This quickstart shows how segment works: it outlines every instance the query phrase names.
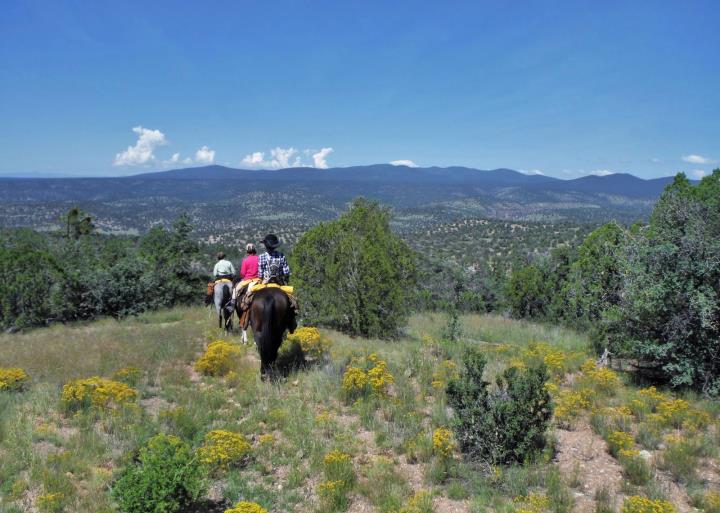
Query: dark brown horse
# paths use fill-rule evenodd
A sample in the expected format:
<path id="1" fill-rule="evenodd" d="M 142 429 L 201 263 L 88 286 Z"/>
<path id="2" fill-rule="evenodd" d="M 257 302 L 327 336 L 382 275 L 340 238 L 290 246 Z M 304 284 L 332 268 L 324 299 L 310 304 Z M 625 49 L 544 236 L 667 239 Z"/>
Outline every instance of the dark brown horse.
<path id="1" fill-rule="evenodd" d="M 273 363 L 277 358 L 279 348 L 282 343 L 285 330 L 294 333 L 296 326 L 295 312 L 291 307 L 287 294 L 278 288 L 266 288 L 255 293 L 250 310 L 250 322 L 261 360 L 261 375 L 265 376 L 271 369 Z"/>

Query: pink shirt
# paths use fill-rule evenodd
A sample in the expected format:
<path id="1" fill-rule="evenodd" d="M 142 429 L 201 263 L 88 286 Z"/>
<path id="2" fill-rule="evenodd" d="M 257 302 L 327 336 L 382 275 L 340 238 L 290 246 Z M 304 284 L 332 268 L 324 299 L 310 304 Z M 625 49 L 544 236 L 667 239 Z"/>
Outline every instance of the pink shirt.
<path id="1" fill-rule="evenodd" d="M 245 280 L 259 277 L 258 272 L 258 255 L 249 255 L 244 258 L 241 264 L 240 275 L 241 279 Z"/>

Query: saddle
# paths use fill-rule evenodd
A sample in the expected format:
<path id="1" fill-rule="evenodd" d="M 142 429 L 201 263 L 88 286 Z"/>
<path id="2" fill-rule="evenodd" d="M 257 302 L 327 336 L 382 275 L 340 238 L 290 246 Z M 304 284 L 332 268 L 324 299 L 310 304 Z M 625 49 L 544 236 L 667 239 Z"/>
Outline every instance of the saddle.
<path id="1" fill-rule="evenodd" d="M 294 287 L 290 286 L 281 285 L 274 283 L 263 284 L 258 282 L 251 290 L 250 294 L 244 294 L 241 301 L 238 304 L 241 310 L 240 319 L 240 325 L 244 331 L 248 328 L 250 319 L 250 309 L 255 293 L 266 288 L 279 288 L 286 294 L 289 300 L 290 306 L 296 317 L 299 315 L 299 304 L 294 294 Z M 246 284 L 238 293 L 238 297 L 248 289 Z M 254 280 L 248 280 L 248 284 Z"/>
<path id="2" fill-rule="evenodd" d="M 222 278 L 214 281 L 209 281 L 207 284 L 207 288 L 204 302 L 206 306 L 213 304 L 214 300 L 214 288 L 217 283 L 221 283 L 226 282 L 232 283 L 232 280 L 226 278 Z"/>

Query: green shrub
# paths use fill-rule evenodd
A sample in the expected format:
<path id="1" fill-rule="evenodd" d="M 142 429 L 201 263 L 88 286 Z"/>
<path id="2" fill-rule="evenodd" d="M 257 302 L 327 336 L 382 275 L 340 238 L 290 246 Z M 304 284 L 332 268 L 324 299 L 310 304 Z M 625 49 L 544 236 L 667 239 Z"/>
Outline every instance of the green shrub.
<path id="1" fill-rule="evenodd" d="M 170 513 L 186 511 L 203 496 L 206 490 L 206 484 L 201 466 L 193 454 L 189 446 L 178 438 L 173 436 L 160 434 L 151 439 L 141 448 L 137 457 L 132 464 L 126 467 L 113 487 L 112 494 L 118 502 L 123 513 Z"/>
<path id="2" fill-rule="evenodd" d="M 497 463 L 523 462 L 533 458 L 546 444 L 545 434 L 552 415 L 551 399 L 545 387 L 548 375 L 544 365 L 523 370 L 516 368 L 507 369 L 492 388 L 481 378 L 487 361 L 478 350 L 472 348 L 467 350 L 463 358 L 464 369 L 459 378 L 451 381 L 447 388 L 448 402 L 454 411 L 453 427 L 460 449 L 468 458 Z"/>
<path id="3" fill-rule="evenodd" d="M 667 188 L 655 206 L 648 226 L 633 235 L 626 250 L 627 257 L 622 268 L 624 288 L 621 302 L 606 318 L 611 350 L 617 353 L 626 353 L 645 362 L 646 366 L 660 369 L 673 386 L 694 388 L 710 395 L 720 395 L 720 363 L 716 356 L 720 350 L 720 325 L 717 321 L 720 305 L 720 168 L 694 186 L 681 172 Z"/>
<path id="4" fill-rule="evenodd" d="M 414 290 L 416 266 L 415 254 L 405 242 L 391 231 L 389 211 L 370 201 L 359 199 L 353 202 L 351 208 L 336 221 L 321 223 L 304 234 L 297 243 L 293 251 L 294 278 L 305 319 L 310 323 L 332 327 L 354 335 L 384 338 L 394 337 L 405 323 L 410 311 Z"/>

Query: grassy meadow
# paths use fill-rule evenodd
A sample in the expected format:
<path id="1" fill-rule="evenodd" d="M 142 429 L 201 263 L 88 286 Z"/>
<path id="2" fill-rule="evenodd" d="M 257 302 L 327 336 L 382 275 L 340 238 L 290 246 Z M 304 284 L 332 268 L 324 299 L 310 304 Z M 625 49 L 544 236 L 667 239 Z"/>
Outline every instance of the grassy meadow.
<path id="1" fill-rule="evenodd" d="M 501 512 L 505 513 L 584 512 L 661 513 L 695 511 L 720 512 L 720 404 L 690 395 L 680 395 L 635 383 L 630 375 L 594 365 L 586 336 L 564 329 L 494 316 L 463 316 L 461 342 L 442 341 L 446 318 L 439 313 L 412 316 L 404 337 L 397 341 L 366 340 L 321 329 L 321 344 L 303 348 L 313 358 L 274 382 L 261 382 L 255 347 L 241 345 L 238 337 L 219 334 L 206 309 L 177 308 L 119 321 L 105 320 L 0 336 L 0 384 L 3 370 L 21 368 L 30 378 L 0 389 L 0 512 L 118 512 L 110 491 L 120 470 L 131 462 L 139 447 L 158 433 L 171 434 L 188 443 L 207 465 L 208 489 L 201 511 L 226 511 L 242 500 L 256 503 L 270 512 L 373 512 L 390 513 Z M 547 384 L 555 405 L 555 416 L 544 455 L 522 466 L 494 466 L 464 461 L 454 444 L 444 386 L 458 371 L 463 347 L 468 344 L 480 345 L 487 358 L 487 381 L 509 366 L 529 366 L 543 360 L 552 375 Z M 110 381 L 101 381 L 104 397 L 73 401 L 67 385 L 96 376 Z M 232 434 L 237 446 L 213 447 L 210 432 Z M 220 361 L 207 352 L 208 344 L 222 339 L 228 343 Z M 292 362 L 298 346 L 286 343 L 282 360 Z M 347 368 L 366 368 L 352 380 Z M 353 388 L 362 379 L 371 393 Z"/>

